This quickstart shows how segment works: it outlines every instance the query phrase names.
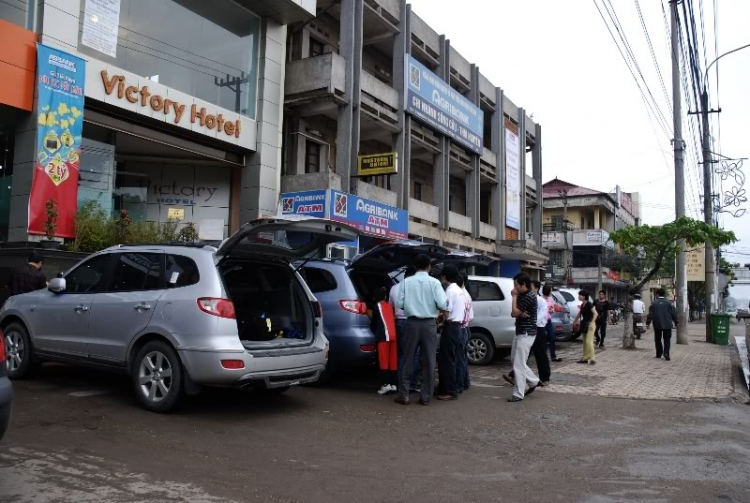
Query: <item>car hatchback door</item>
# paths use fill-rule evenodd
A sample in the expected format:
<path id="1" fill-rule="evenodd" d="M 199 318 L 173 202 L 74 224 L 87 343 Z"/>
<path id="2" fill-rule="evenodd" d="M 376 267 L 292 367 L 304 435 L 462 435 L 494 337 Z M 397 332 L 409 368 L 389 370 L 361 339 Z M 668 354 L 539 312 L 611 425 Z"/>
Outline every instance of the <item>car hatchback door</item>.
<path id="1" fill-rule="evenodd" d="M 164 271 L 164 252 L 127 252 L 114 254 L 116 259 L 108 286 L 105 292 L 96 295 L 91 307 L 88 346 L 90 358 L 104 363 L 121 364 L 126 363 L 126 352 L 131 340 L 148 326 L 159 299 L 165 292 Z"/>

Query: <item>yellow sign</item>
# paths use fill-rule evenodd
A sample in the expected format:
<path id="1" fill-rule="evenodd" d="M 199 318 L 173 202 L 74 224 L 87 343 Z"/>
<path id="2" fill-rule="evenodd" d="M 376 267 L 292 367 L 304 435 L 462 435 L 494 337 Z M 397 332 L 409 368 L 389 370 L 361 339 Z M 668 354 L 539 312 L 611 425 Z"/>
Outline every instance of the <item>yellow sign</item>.
<path id="1" fill-rule="evenodd" d="M 705 246 L 699 246 L 695 247 L 689 248 L 686 251 L 687 281 L 692 281 L 701 282 L 705 281 Z"/>
<path id="2" fill-rule="evenodd" d="M 183 220 L 185 216 L 185 210 L 181 208 L 168 208 L 168 219 L 173 220 L 171 219 L 178 220 Z"/>
<path id="3" fill-rule="evenodd" d="M 397 152 L 386 153 L 370 155 L 364 155 L 358 156 L 358 176 L 372 176 L 397 174 L 398 170 L 397 161 Z"/>

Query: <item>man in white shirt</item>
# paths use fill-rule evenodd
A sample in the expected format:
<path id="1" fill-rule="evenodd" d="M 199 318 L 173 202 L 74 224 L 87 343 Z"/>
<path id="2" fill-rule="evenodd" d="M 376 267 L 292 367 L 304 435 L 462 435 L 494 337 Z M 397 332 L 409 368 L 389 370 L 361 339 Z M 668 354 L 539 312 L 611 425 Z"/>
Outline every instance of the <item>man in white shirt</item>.
<path id="1" fill-rule="evenodd" d="M 456 379 L 457 359 L 457 353 L 461 343 L 461 328 L 466 315 L 466 298 L 462 288 L 457 285 L 459 278 L 459 272 L 455 266 L 448 265 L 443 268 L 441 275 L 442 283 L 447 286 L 446 293 L 448 301 L 448 309 L 446 313 L 440 341 L 440 349 L 438 363 L 439 384 L 437 400 L 457 400 L 459 392 Z"/>
<path id="2" fill-rule="evenodd" d="M 537 317 L 536 321 L 537 333 L 532 346 L 531 351 L 534 355 L 536 362 L 541 387 L 548 385 L 551 377 L 551 371 L 549 359 L 547 353 L 547 323 L 551 320 L 551 315 L 547 301 L 540 295 L 541 283 L 538 281 L 532 281 L 532 290 L 537 300 Z M 510 376 L 513 380 L 516 379 L 512 370 Z"/>
<path id="3" fill-rule="evenodd" d="M 404 272 L 404 280 L 396 284 L 390 289 L 389 296 L 389 301 L 394 311 L 396 322 L 397 341 L 403 341 L 403 337 L 406 320 L 406 316 L 403 310 L 397 307 L 397 301 L 401 287 L 406 279 L 416 274 L 416 268 L 413 266 L 408 266 Z M 414 392 L 417 391 L 418 379 L 420 372 L 420 365 L 419 361 L 420 355 L 419 349 L 417 349 L 413 362 L 413 369 L 410 384 L 410 391 Z M 400 384 L 403 365 L 404 346 L 403 342 L 397 342 L 398 368 L 398 381 Z"/>
<path id="4" fill-rule="evenodd" d="M 644 323 L 645 305 L 641 299 L 641 294 L 635 294 L 633 304 L 633 332 L 636 333 L 636 327 L 638 323 Z"/>

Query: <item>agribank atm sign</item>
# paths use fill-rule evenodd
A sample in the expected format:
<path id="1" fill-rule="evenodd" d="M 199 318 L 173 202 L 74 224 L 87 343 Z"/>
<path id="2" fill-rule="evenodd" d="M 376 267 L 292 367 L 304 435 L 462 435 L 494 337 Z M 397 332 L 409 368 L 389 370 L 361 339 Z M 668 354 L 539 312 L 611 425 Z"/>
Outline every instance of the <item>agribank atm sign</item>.
<path id="1" fill-rule="evenodd" d="M 281 194 L 279 202 L 279 214 L 284 215 L 303 215 L 313 217 L 326 218 L 346 224 L 356 228 L 364 234 L 387 239 L 408 239 L 408 211 L 400 209 L 375 201 L 330 189 Z"/>

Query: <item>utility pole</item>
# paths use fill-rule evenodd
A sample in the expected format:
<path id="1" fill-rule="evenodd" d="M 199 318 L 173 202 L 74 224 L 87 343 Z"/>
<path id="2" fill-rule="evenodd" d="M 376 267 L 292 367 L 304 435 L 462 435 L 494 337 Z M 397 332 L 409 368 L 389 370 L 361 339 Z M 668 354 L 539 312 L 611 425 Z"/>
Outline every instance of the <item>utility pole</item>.
<path id="1" fill-rule="evenodd" d="M 680 63 L 678 44 L 679 43 L 677 2 L 671 2 L 671 11 L 672 84 L 673 106 L 673 119 L 674 137 L 673 141 L 675 172 L 675 197 L 676 219 L 685 216 L 684 145 L 682 137 L 682 109 Z M 685 241 L 680 239 L 679 244 L 680 249 L 677 255 L 676 272 L 677 344 L 688 344 L 687 315 L 687 273 L 686 264 Z"/>
<path id="2" fill-rule="evenodd" d="M 602 269 L 603 249 L 603 245 L 598 256 L 598 277 L 597 292 L 591 296 L 594 299 L 598 299 L 599 292 L 603 290 Z"/>
<path id="3" fill-rule="evenodd" d="M 709 111 L 709 103 L 705 83 L 701 99 L 701 110 L 703 126 L 703 167 L 704 189 L 704 222 L 709 225 L 714 225 L 713 216 L 712 173 L 712 161 L 708 115 Z M 705 249 L 705 286 L 706 298 L 705 302 L 706 310 L 706 342 L 713 342 L 711 316 L 716 298 L 716 263 L 713 246 L 706 242 Z"/>

